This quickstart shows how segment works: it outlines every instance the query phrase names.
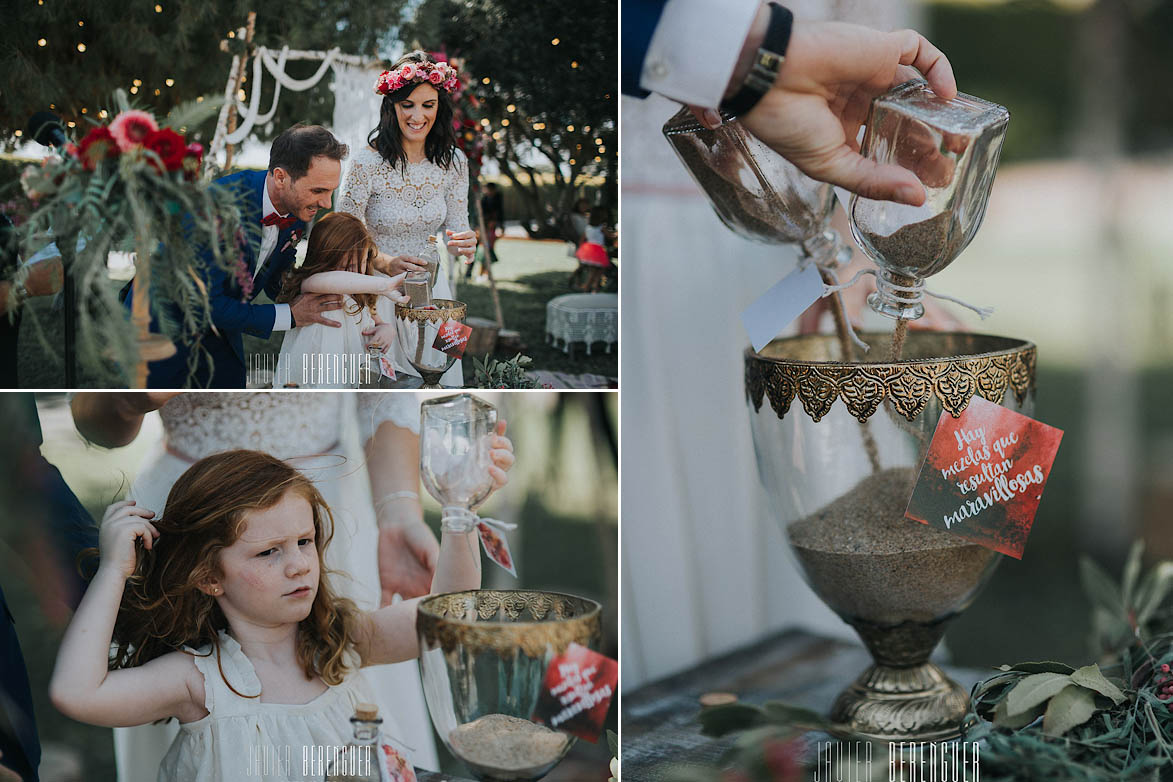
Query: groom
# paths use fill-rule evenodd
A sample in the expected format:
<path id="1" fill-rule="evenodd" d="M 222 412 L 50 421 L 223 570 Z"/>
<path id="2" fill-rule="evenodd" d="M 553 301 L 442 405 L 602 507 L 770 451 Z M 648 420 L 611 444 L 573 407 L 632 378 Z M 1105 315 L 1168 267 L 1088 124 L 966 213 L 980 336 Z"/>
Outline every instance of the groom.
<path id="1" fill-rule="evenodd" d="M 220 178 L 215 183 L 237 191 L 245 225 L 250 221 L 261 224 L 261 242 L 247 241 L 242 249 L 242 261 L 251 279 L 251 291 L 245 291 L 244 271 L 235 275 L 215 265 L 209 254 L 205 259 L 203 276 L 209 299 L 212 327 L 189 342 L 178 341 L 176 356 L 148 364 L 148 388 L 210 387 L 215 388 L 245 388 L 247 373 L 242 334 L 248 333 L 267 340 L 274 331 L 284 331 L 313 322 L 339 328 L 340 323 L 322 316 L 322 312 L 340 308 L 342 301 L 337 294 L 301 294 L 287 304 L 252 304 L 253 300 L 262 289 L 274 300 L 281 289 L 283 273 L 294 264 L 296 246 L 319 209 L 330 209 L 348 148 L 322 126 L 297 124 L 282 133 L 272 142 L 267 172 L 246 170 Z M 189 360 L 193 352 L 204 353 L 199 356 L 196 372 L 190 377 Z"/>

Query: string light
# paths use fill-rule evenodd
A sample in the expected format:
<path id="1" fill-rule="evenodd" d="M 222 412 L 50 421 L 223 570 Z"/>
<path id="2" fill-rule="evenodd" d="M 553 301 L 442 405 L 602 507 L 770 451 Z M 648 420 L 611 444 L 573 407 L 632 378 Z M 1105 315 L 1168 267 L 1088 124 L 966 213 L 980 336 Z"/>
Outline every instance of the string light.
<path id="1" fill-rule="evenodd" d="M 597 145 L 601 145 L 603 142 L 602 138 L 598 137 L 594 138 L 594 143 Z"/>
<path id="2" fill-rule="evenodd" d="M 77 45 L 77 51 L 83 53 L 86 51 L 86 46 L 84 43 L 80 43 L 78 44 Z"/>
<path id="3" fill-rule="evenodd" d="M 573 158 L 572 157 L 569 161 L 569 163 L 571 166 L 576 165 L 576 160 Z"/>
<path id="4" fill-rule="evenodd" d="M 556 37 L 551 40 L 551 45 L 556 46 L 560 43 L 560 39 Z"/>
<path id="5" fill-rule="evenodd" d="M 47 40 L 43 38 L 42 38 L 37 41 L 39 47 L 43 47 L 47 45 Z"/>
<path id="6" fill-rule="evenodd" d="M 140 91 L 138 86 L 132 86 L 130 90 L 131 95 L 132 94 L 136 94 Z"/>
<path id="7" fill-rule="evenodd" d="M 70 121 L 67 123 L 69 128 L 74 128 L 76 127 L 76 123 L 74 121 Z"/>
<path id="8" fill-rule="evenodd" d="M 490 84 L 490 78 L 488 77 L 483 77 L 481 81 L 482 81 L 482 84 L 486 85 Z"/>
<path id="9" fill-rule="evenodd" d="M 202 96 L 198 96 L 196 100 L 197 103 L 202 103 L 204 99 L 204 97 Z"/>
<path id="10" fill-rule="evenodd" d="M 154 7 L 155 12 L 158 13 L 162 13 L 163 8 L 160 4 L 156 4 Z"/>
<path id="11" fill-rule="evenodd" d="M 57 109 L 56 108 L 55 104 L 53 103 L 50 104 L 50 109 L 53 110 Z"/>
<path id="12" fill-rule="evenodd" d="M 507 118 L 506 119 L 502 119 L 501 124 L 506 127 L 509 126 L 510 122 Z"/>
<path id="13" fill-rule="evenodd" d="M 165 80 L 165 83 L 167 87 L 173 87 L 175 83 L 174 79 L 170 78 L 169 78 Z"/>
<path id="14" fill-rule="evenodd" d="M 514 109 L 516 108 L 514 104 L 510 104 L 506 106 L 508 113 L 512 113 L 516 110 Z"/>
<path id="15" fill-rule="evenodd" d="M 604 146 L 600 146 L 597 151 L 601 154 L 605 154 L 606 150 Z"/>
<path id="16" fill-rule="evenodd" d="M 83 114 L 87 114 L 88 109 L 84 107 L 81 109 L 81 113 Z"/>
<path id="17" fill-rule="evenodd" d="M 227 34 L 228 39 L 229 38 L 235 38 L 235 32 L 230 30 Z"/>
<path id="18" fill-rule="evenodd" d="M 578 65 L 577 61 L 572 61 L 571 66 L 572 69 L 577 69 Z"/>
<path id="19" fill-rule="evenodd" d="M 134 79 L 132 83 L 134 87 L 135 86 L 138 87 L 142 85 L 142 81 L 139 79 Z"/>
<path id="20" fill-rule="evenodd" d="M 482 118 L 480 121 L 481 126 L 486 128 L 490 126 L 490 120 L 487 118 Z"/>
<path id="21" fill-rule="evenodd" d="M 161 94 L 161 90 L 157 88 L 154 91 L 154 95 L 157 96 L 158 96 Z"/>
<path id="22" fill-rule="evenodd" d="M 575 126 L 573 125 L 568 125 L 567 127 L 567 131 L 569 132 L 573 132 L 575 130 Z"/>
<path id="23" fill-rule="evenodd" d="M 590 126 L 584 126 L 583 131 L 584 133 L 588 133 L 592 130 Z"/>
<path id="24" fill-rule="evenodd" d="M 21 130 L 17 129 L 15 132 L 15 136 L 20 138 L 23 134 Z"/>
<path id="25" fill-rule="evenodd" d="M 102 109 L 99 113 L 99 117 L 104 119 L 108 117 L 108 113 L 107 110 Z"/>
<path id="26" fill-rule="evenodd" d="M 602 161 L 601 157 L 596 156 L 593 161 L 597 163 L 602 162 Z"/>
<path id="27" fill-rule="evenodd" d="M 80 27 L 84 27 L 84 21 L 80 20 L 78 22 L 78 26 Z"/>
<path id="28" fill-rule="evenodd" d="M 246 95 L 245 91 L 242 89 L 238 91 L 237 96 L 239 100 L 244 101 L 246 99 Z"/>

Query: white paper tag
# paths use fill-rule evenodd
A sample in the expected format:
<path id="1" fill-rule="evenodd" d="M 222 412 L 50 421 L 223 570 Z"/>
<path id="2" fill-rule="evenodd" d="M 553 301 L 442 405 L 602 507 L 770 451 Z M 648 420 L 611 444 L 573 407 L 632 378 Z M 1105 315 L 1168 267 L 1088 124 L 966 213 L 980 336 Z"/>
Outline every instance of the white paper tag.
<path id="1" fill-rule="evenodd" d="M 741 318 L 754 350 L 758 352 L 804 311 L 822 296 L 824 284 L 815 264 L 809 264 L 803 270 L 796 269 L 778 282 L 743 311 Z"/>

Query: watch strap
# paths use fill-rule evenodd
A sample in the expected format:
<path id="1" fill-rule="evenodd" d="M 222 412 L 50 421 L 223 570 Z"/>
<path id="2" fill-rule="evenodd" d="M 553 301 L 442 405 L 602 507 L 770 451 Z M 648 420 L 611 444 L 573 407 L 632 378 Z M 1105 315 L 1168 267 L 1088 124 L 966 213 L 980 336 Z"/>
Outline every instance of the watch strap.
<path id="1" fill-rule="evenodd" d="M 735 116 L 743 115 L 751 110 L 772 86 L 784 61 L 793 26 L 793 14 L 786 8 L 776 3 L 769 3 L 770 17 L 763 41 L 755 55 L 750 69 L 740 89 L 729 99 L 721 103 L 721 109 Z"/>

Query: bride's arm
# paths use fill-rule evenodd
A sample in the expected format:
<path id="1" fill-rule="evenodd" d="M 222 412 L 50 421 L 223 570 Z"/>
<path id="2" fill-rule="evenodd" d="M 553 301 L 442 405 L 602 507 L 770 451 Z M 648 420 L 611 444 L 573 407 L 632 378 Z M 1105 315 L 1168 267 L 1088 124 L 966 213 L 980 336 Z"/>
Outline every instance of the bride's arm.
<path id="1" fill-rule="evenodd" d="M 358 294 L 368 293 L 386 296 L 394 301 L 406 301 L 406 297 L 398 291 L 404 275 L 398 275 L 391 277 L 380 277 L 345 271 L 330 271 L 313 274 L 301 282 L 301 291 L 307 293 Z"/>
<path id="2" fill-rule="evenodd" d="M 468 213 L 469 170 L 467 160 L 458 150 L 454 153 L 453 166 L 446 177 L 448 184 L 445 194 L 446 203 L 445 234 L 449 253 L 471 258 L 475 255 L 477 242 L 476 233 L 469 228 Z"/>

